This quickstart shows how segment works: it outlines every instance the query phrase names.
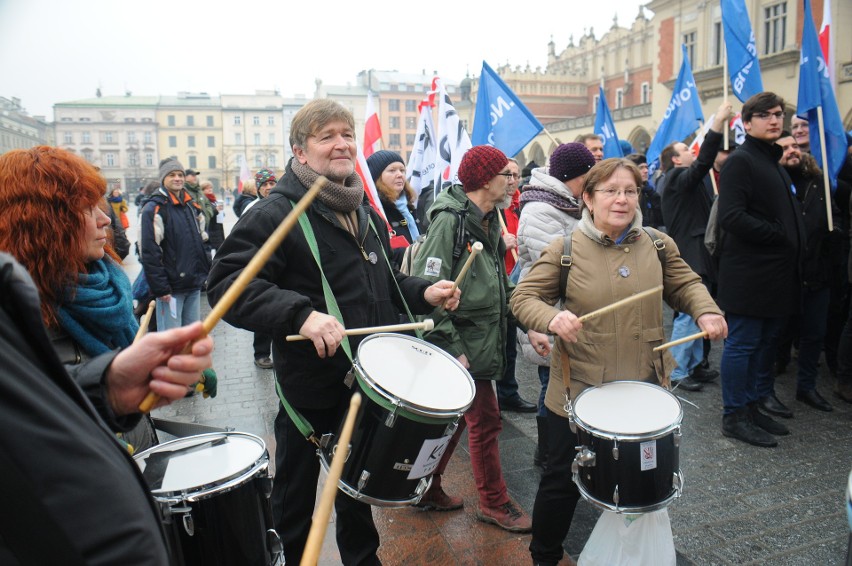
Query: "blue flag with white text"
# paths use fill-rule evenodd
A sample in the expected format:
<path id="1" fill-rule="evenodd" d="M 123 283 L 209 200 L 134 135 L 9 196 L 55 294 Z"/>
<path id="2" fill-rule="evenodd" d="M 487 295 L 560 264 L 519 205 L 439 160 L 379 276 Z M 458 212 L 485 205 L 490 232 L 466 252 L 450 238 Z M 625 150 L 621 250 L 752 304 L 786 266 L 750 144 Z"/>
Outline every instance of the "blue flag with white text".
<path id="1" fill-rule="evenodd" d="M 839 111 L 829 74 L 818 39 L 811 11 L 810 0 L 804 0 L 804 17 L 800 63 L 800 73 L 798 95 L 797 114 L 808 119 L 810 134 L 810 152 L 823 167 L 823 155 L 820 142 L 817 107 L 822 107 L 826 146 L 825 150 L 829 176 L 832 187 L 836 187 L 836 178 L 846 159 L 848 142 Z"/>
<path id="2" fill-rule="evenodd" d="M 622 157 L 624 156 L 618 139 L 613 121 L 605 96 L 603 88 L 599 86 L 599 94 L 594 127 L 594 133 L 602 137 L 603 143 L 603 158 Z"/>
<path id="3" fill-rule="evenodd" d="M 512 157 L 522 150 L 533 138 L 543 130 L 543 126 L 489 65 L 484 61 L 480 76 L 476 110 L 471 140 L 473 145 L 491 145 L 499 149 L 507 156 Z"/>
<path id="4" fill-rule="evenodd" d="M 663 149 L 670 143 L 684 140 L 698 128 L 703 120 L 703 114 L 686 50 L 686 46 L 682 45 L 683 61 L 674 87 L 672 96 L 646 155 L 650 176 L 659 166 L 659 156 Z"/>
<path id="5" fill-rule="evenodd" d="M 733 92 L 740 101 L 745 102 L 750 97 L 763 91 L 756 41 L 744 0 L 721 0 L 722 19 L 730 79 Z"/>

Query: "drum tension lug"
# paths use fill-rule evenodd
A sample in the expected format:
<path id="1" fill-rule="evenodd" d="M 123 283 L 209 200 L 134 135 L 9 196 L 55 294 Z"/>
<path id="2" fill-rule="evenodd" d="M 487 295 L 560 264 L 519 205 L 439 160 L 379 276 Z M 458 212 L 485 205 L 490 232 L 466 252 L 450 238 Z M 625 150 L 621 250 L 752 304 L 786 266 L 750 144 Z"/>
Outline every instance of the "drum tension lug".
<path id="1" fill-rule="evenodd" d="M 619 454 L 618 441 L 616 437 L 613 441 L 612 456 L 615 461 L 619 460 Z"/>
<path id="2" fill-rule="evenodd" d="M 266 536 L 267 550 L 269 554 L 275 557 L 280 557 L 283 553 L 283 544 L 277 532 L 273 529 L 268 529 L 266 532 Z"/>
<path id="3" fill-rule="evenodd" d="M 680 447 L 682 435 L 680 427 L 678 427 L 680 426 L 676 427 L 673 433 L 673 443 L 675 448 L 676 448 Z"/>
<path id="4" fill-rule="evenodd" d="M 596 453 L 583 446 L 574 447 L 578 453 L 574 461 L 578 466 L 589 467 L 595 466 L 596 462 Z"/>
<path id="5" fill-rule="evenodd" d="M 619 500 L 619 493 L 618 484 L 616 484 L 613 494 L 613 501 L 616 506 L 618 506 Z"/>
<path id="6" fill-rule="evenodd" d="M 398 403 L 394 400 L 394 409 L 388 415 L 385 421 L 385 426 L 389 428 L 393 428 L 396 420 L 397 415 L 397 411 L 399 407 Z"/>
<path id="7" fill-rule="evenodd" d="M 370 478 L 370 472 L 366 470 L 363 470 L 359 478 L 358 483 L 358 492 L 362 492 L 366 486 Z"/>
<path id="8" fill-rule="evenodd" d="M 321 436 L 320 441 L 319 443 L 321 448 L 327 448 L 331 441 L 334 437 L 335 435 L 330 433 L 326 433 Z"/>
<path id="9" fill-rule="evenodd" d="M 194 536 L 195 533 L 194 528 L 194 522 L 190 513 L 187 513 L 182 516 L 182 521 L 184 528 L 186 532 L 189 536 Z"/>

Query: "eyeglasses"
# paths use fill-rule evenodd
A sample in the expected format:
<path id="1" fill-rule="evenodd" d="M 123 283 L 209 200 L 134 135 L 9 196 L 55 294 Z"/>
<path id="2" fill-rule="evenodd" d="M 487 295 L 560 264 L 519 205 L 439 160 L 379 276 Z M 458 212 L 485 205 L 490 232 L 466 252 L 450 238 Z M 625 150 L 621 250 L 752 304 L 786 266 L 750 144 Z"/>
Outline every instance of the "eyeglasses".
<path id="1" fill-rule="evenodd" d="M 517 180 L 520 179 L 520 175 L 515 173 L 509 172 L 501 172 L 497 174 L 505 177 L 508 179 L 513 179 Z"/>
<path id="2" fill-rule="evenodd" d="M 767 112 L 762 112 L 754 113 L 753 116 L 762 120 L 767 120 L 773 117 L 782 120 L 785 116 L 785 111 L 778 111 L 773 113 Z"/>
<path id="3" fill-rule="evenodd" d="M 621 189 L 608 188 L 602 189 L 595 189 L 595 192 L 599 193 L 608 199 L 614 198 L 623 194 L 626 198 L 631 199 L 638 198 L 639 190 L 635 187 L 631 188 Z"/>

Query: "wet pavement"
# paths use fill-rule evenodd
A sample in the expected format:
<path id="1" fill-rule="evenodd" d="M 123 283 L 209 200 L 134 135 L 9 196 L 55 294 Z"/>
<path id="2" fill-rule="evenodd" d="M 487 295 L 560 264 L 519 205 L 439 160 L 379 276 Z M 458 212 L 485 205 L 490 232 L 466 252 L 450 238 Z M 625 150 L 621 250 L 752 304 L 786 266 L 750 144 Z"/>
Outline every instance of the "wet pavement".
<path id="1" fill-rule="evenodd" d="M 683 400 L 683 440 L 679 455 L 685 482 L 683 496 L 668 507 L 679 565 L 771 564 L 776 565 L 843 565 L 849 537 L 843 497 L 852 461 L 852 406 L 830 395 L 834 384 L 823 362 L 817 389 L 835 406 L 832 413 L 819 412 L 795 400 L 795 359 L 776 382 L 777 396 L 795 412 L 795 418 L 784 421 L 792 433 L 779 439 L 778 448 L 758 448 L 721 436 L 721 390 L 717 380 L 700 392 L 676 392 Z M 477 501 L 465 439 L 451 461 L 443 482 L 446 492 L 464 497 L 464 510 L 445 513 L 425 512 L 411 508 L 373 510 L 382 540 L 379 556 L 385 564 L 498 565 L 529 564 L 529 535 L 516 535 L 477 521 L 474 515 Z M 278 406 L 271 371 L 254 367 L 251 334 L 222 322 L 212 332 L 215 342 L 214 365 L 220 380 L 216 399 L 188 398 L 154 412 L 156 417 L 230 428 L 259 435 L 274 454 L 273 422 Z M 536 422 L 533 414 L 505 413 L 500 445 L 504 474 L 511 496 L 530 513 L 541 472 L 531 463 L 536 441 Z M 601 512 L 585 501 L 579 502 L 565 545 L 566 552 L 578 557 Z M 539 387 L 535 367 L 519 359 L 517 377 L 523 398 L 536 400 Z M 320 565 L 340 564 L 330 523 Z M 717 369 L 722 345 L 714 344 L 710 362 Z M 124 262 L 131 277 L 139 270 L 134 256 Z M 209 310 L 203 297 L 203 313 Z"/>

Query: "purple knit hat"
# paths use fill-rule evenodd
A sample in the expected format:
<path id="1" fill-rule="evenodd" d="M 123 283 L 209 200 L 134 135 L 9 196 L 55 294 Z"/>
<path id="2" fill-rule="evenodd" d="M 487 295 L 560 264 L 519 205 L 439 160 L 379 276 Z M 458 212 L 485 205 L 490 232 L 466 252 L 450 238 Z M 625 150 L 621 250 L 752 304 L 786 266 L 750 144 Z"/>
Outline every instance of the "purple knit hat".
<path id="1" fill-rule="evenodd" d="M 500 150 L 488 145 L 473 146 L 464 155 L 459 166 L 458 175 L 466 192 L 474 191 L 481 188 L 504 168 L 508 162 L 508 158 Z"/>
<path id="2" fill-rule="evenodd" d="M 581 176 L 588 172 L 596 163 L 593 154 L 581 143 L 573 142 L 559 145 L 551 155 L 548 174 L 557 179 L 564 182 Z"/>

